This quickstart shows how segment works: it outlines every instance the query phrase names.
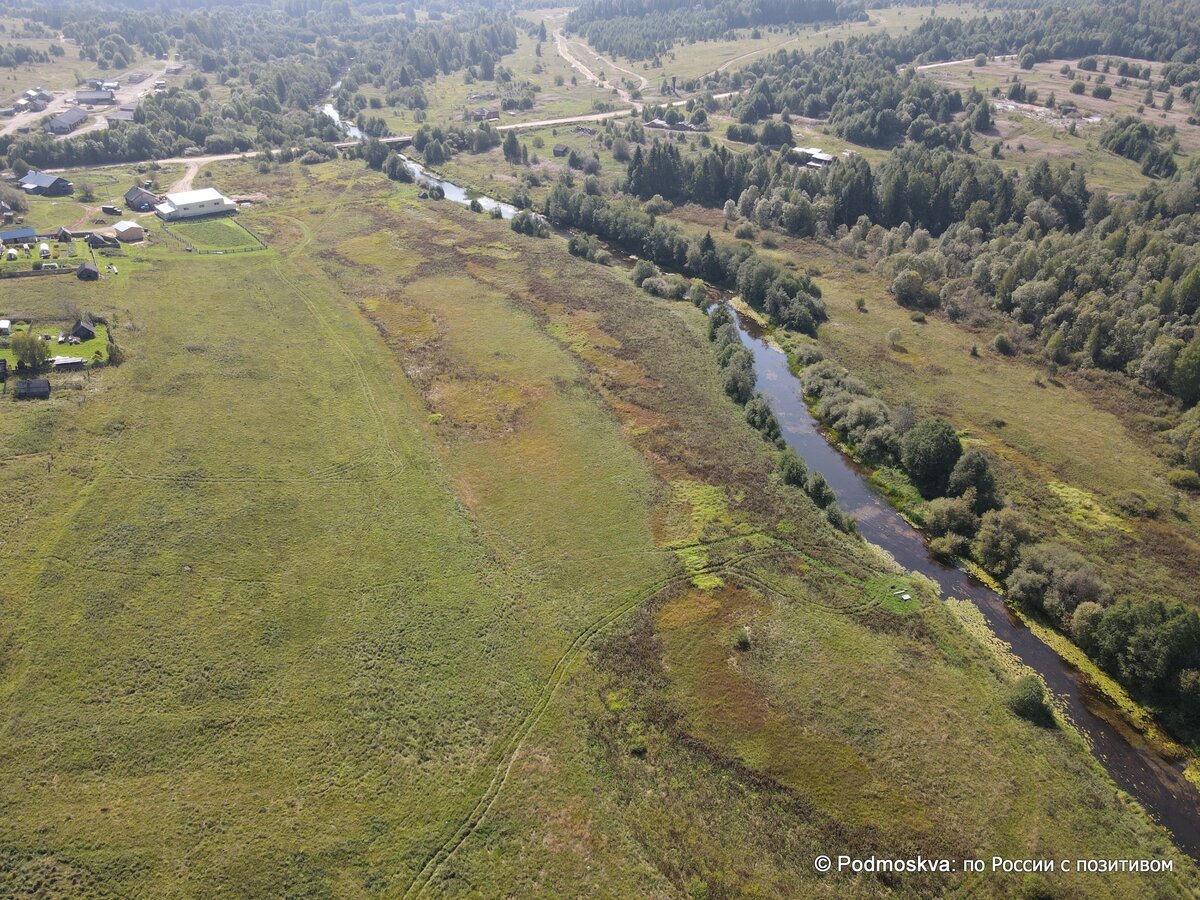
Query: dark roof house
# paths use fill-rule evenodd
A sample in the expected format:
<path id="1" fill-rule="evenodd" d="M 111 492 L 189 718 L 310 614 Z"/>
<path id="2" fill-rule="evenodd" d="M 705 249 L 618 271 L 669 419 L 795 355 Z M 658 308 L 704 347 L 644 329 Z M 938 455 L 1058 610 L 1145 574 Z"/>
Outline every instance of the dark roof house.
<path id="1" fill-rule="evenodd" d="M 92 104 L 110 104 L 115 102 L 115 94 L 113 90 L 107 89 L 101 89 L 97 90 L 83 90 L 77 91 L 75 97 L 76 103 L 83 105 Z"/>
<path id="2" fill-rule="evenodd" d="M 150 211 L 158 202 L 158 196 L 141 187 L 136 186 L 131 188 L 125 193 L 124 198 L 127 207 L 136 211 Z"/>
<path id="3" fill-rule="evenodd" d="M 553 148 L 553 155 L 556 157 L 562 157 L 568 155 L 569 149 L 566 145 L 561 143 L 555 145 Z"/>
<path id="4" fill-rule="evenodd" d="M 61 135 L 68 134 L 73 131 L 88 118 L 85 111 L 77 107 L 72 107 L 50 118 L 46 127 L 48 132 Z"/>
<path id="5" fill-rule="evenodd" d="M 15 229 L 0 231 L 0 244 L 7 243 L 27 243 L 36 239 L 36 229 L 32 227 L 23 227 Z"/>
<path id="6" fill-rule="evenodd" d="M 48 196 L 59 196 L 73 193 L 73 186 L 70 181 L 55 175 L 30 170 L 26 175 L 19 179 L 19 188 L 27 193 Z"/>
<path id="7" fill-rule="evenodd" d="M 17 400 L 38 399 L 49 399 L 50 395 L 50 385 L 48 381 L 44 379 L 32 379 L 18 381 L 16 386 L 15 395 Z"/>
<path id="8" fill-rule="evenodd" d="M 99 271 L 95 264 L 89 261 L 85 261 L 76 269 L 77 278 L 82 281 L 94 281 L 99 279 Z"/>
<path id="9" fill-rule="evenodd" d="M 95 338 L 95 330 L 93 325 L 87 318 L 83 318 L 76 321 L 71 330 L 70 335 L 81 340 L 90 340 Z"/>

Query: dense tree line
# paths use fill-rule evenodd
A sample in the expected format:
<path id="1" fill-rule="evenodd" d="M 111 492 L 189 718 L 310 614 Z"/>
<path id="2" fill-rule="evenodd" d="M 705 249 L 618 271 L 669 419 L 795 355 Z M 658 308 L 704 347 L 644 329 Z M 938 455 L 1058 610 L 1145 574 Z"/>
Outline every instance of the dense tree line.
<path id="1" fill-rule="evenodd" d="M 759 0 L 749 3 L 739 0 L 710 0 L 701 4 L 691 0 L 589 0 L 569 13 L 565 30 L 582 36 L 594 47 L 604 52 L 633 59 L 653 59 L 664 53 L 677 43 L 729 38 L 735 29 L 763 26 L 842 21 L 863 16 L 861 4 L 836 2 L 832 0 Z"/>

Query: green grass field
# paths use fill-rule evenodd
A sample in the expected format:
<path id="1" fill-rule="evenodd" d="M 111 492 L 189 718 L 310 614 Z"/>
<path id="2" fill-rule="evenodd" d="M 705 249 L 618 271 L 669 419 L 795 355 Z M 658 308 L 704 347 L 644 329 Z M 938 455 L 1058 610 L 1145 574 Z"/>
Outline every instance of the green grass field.
<path id="1" fill-rule="evenodd" d="M 194 256 L 168 241 L 130 248 L 119 275 L 97 283 L 21 284 L 21 306 L 48 318 L 65 300 L 108 317 L 128 360 L 46 403 L 14 404 L 0 422 L 6 580 L 0 599 L 0 893 L 366 896 L 381 893 L 556 895 L 1014 893 L 1028 886 L 1017 876 L 881 879 L 816 876 L 810 862 L 817 852 L 1172 858 L 1175 874 L 1086 881 L 1049 876 L 1047 890 L 1112 897 L 1196 890 L 1196 874 L 1137 809 L 1121 799 L 1071 729 L 1039 730 L 1010 714 L 1001 699 L 1013 673 L 953 609 L 919 588 L 917 607 L 885 608 L 878 585 L 888 566 L 862 543 L 835 532 L 802 494 L 777 482 L 773 453 L 724 394 L 701 312 L 641 295 L 623 273 L 570 258 L 561 239 L 536 240 L 449 203 L 430 203 L 352 162 L 258 170 L 241 161 L 213 167 L 228 190 L 265 192 L 272 201 L 243 215 L 272 249 L 228 256 Z"/>
<path id="2" fill-rule="evenodd" d="M 172 236 L 200 250 L 228 250 L 258 248 L 261 244 L 234 218 L 216 218 L 170 223 L 166 226 Z"/>

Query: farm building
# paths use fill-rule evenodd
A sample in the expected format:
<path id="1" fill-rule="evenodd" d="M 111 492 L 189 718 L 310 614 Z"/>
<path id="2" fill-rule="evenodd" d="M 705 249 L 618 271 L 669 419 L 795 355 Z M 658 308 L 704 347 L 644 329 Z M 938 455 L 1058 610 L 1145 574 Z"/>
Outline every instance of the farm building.
<path id="1" fill-rule="evenodd" d="M 115 237 L 93 232 L 85 240 L 90 249 L 116 248 L 120 245 Z"/>
<path id="2" fill-rule="evenodd" d="M 81 318 L 75 322 L 70 332 L 70 336 L 77 338 L 82 341 L 94 339 L 96 335 L 94 326 L 87 318 Z"/>
<path id="3" fill-rule="evenodd" d="M 166 195 L 163 202 L 155 206 L 156 213 L 165 220 L 172 221 L 214 215 L 236 211 L 236 203 L 213 188 L 205 188 L 186 192 Z"/>
<path id="4" fill-rule="evenodd" d="M 133 122 L 135 118 L 136 106 L 132 104 L 124 104 L 117 109 L 106 114 L 105 119 L 108 127 L 112 127 L 113 125 L 128 122 Z"/>
<path id="5" fill-rule="evenodd" d="M 36 238 L 36 229 L 32 227 L 23 227 L 19 228 L 0 231 L 0 244 L 21 244 L 28 243 Z"/>
<path id="6" fill-rule="evenodd" d="M 85 261 L 76 269 L 77 278 L 82 281 L 94 281 L 99 279 L 99 271 L 95 264 L 89 261 Z"/>
<path id="7" fill-rule="evenodd" d="M 83 369 L 86 362 L 86 360 L 80 357 L 64 356 L 53 356 L 48 360 L 56 371 L 70 371 Z"/>
<path id="8" fill-rule="evenodd" d="M 81 90 L 76 92 L 75 97 L 76 103 L 80 105 L 106 105 L 115 102 L 115 94 L 113 90 L 109 89 L 96 89 L 94 90 Z"/>
<path id="9" fill-rule="evenodd" d="M 142 241 L 146 235 L 143 226 L 136 222 L 128 220 L 118 221 L 113 227 L 117 238 L 120 242 L 131 243 Z"/>
<path id="10" fill-rule="evenodd" d="M 126 206 L 134 211 L 145 212 L 152 210 L 159 201 L 158 196 L 144 188 L 135 186 L 131 188 L 125 193 L 124 198 Z"/>
<path id="11" fill-rule="evenodd" d="M 48 381 L 44 379 L 32 379 L 18 381 L 16 387 L 15 395 L 17 400 L 42 399 L 49 399 L 50 395 L 50 385 Z"/>
<path id="12" fill-rule="evenodd" d="M 11 320 L 7 319 L 0 319 L 0 335 L 7 335 L 11 334 Z"/>
<path id="13" fill-rule="evenodd" d="M 19 188 L 26 193 L 47 196 L 60 196 L 67 195 L 73 192 L 74 188 L 71 182 L 61 177 L 31 170 L 18 181 Z"/>
<path id="14" fill-rule="evenodd" d="M 47 132 L 54 134 L 63 135 L 71 133 L 88 118 L 86 112 L 78 107 L 72 107 L 50 118 L 46 126 Z"/>
<path id="15" fill-rule="evenodd" d="M 806 165 L 811 168 L 824 168 L 836 161 L 836 157 L 823 151 L 819 148 L 815 147 L 796 147 L 791 151 L 796 156 L 809 158 Z"/>

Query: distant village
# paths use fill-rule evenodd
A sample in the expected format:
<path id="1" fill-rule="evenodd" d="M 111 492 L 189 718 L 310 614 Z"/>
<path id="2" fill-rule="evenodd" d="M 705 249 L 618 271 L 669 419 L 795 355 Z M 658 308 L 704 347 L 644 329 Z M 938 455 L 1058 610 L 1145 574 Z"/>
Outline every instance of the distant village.
<path id="1" fill-rule="evenodd" d="M 66 136 L 74 133 L 92 118 L 92 113 L 98 113 L 108 128 L 134 121 L 139 102 L 146 94 L 167 90 L 168 82 L 159 78 L 150 85 L 143 87 L 151 76 L 147 72 L 135 71 L 125 75 L 123 80 L 96 78 L 87 79 L 73 93 L 62 91 L 52 92 L 40 86 L 30 87 L 8 106 L 0 107 L 0 118 L 24 117 L 16 130 L 20 134 L 38 130 L 57 136 Z M 185 69 L 185 63 L 167 65 L 163 73 L 167 76 L 181 75 Z M 42 113 L 47 114 L 39 120 L 35 117 Z"/>
<path id="2" fill-rule="evenodd" d="M 63 226 L 47 233 L 24 223 L 23 217 L 0 200 L 0 279 L 54 276 L 74 273 L 80 281 L 98 281 L 105 274 L 118 275 L 117 256 L 111 255 L 123 245 L 140 243 L 148 237 L 145 223 L 129 217 L 102 228 L 78 230 Z M 78 317 L 70 327 L 46 327 L 8 317 L 0 319 L 0 385 L 6 393 L 10 371 L 19 376 L 11 396 L 18 400 L 49 400 L 52 388 L 49 378 L 33 377 L 47 370 L 54 372 L 76 371 L 107 360 L 114 348 L 104 320 L 85 315 Z M 164 223 L 231 215 L 237 210 L 237 202 L 211 187 L 179 192 L 155 193 L 151 181 L 130 187 L 122 197 L 123 207 L 115 202 L 98 207 L 104 215 L 152 214 Z M 21 176 L 9 176 L 10 183 L 28 197 L 69 197 L 75 186 L 61 175 L 33 170 Z M 51 353 L 52 346 L 63 346 L 63 352 Z"/>

